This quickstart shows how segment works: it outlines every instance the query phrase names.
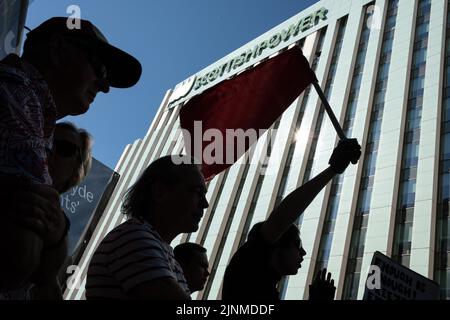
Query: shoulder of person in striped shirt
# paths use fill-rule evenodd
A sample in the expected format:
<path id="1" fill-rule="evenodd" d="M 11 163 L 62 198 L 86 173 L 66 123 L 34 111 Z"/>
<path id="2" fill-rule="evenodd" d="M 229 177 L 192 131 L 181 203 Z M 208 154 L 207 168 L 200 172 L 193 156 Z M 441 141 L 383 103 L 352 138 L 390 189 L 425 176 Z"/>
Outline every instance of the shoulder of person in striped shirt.
<path id="1" fill-rule="evenodd" d="M 149 223 L 135 219 L 130 219 L 110 232 L 100 244 L 95 253 L 90 264 L 87 276 L 86 295 L 87 299 L 119 299 L 129 297 L 129 293 L 138 285 L 154 280 L 166 278 L 175 280 L 188 296 L 190 293 L 182 269 L 174 257 L 172 248 L 162 240 L 159 234 Z"/>

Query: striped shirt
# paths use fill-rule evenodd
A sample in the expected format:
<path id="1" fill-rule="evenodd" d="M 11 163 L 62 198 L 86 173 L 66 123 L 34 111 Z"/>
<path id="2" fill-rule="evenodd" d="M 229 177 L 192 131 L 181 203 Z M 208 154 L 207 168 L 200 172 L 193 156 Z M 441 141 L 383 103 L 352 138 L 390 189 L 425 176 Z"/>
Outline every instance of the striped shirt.
<path id="1" fill-rule="evenodd" d="M 181 267 L 174 257 L 173 251 L 169 244 L 165 243 L 157 232 L 149 223 L 136 219 L 131 219 L 112 230 L 99 245 L 90 263 L 87 274 L 86 299 L 129 299 L 128 292 L 140 284 L 162 278 L 172 278 L 190 295 L 189 290 Z"/>

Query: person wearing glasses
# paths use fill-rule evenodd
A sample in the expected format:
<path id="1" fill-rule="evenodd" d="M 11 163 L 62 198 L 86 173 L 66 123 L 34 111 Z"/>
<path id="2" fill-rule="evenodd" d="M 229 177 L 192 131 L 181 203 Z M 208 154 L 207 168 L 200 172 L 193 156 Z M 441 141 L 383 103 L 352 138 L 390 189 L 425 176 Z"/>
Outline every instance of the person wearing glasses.
<path id="1" fill-rule="evenodd" d="M 90 135 L 86 130 L 77 128 L 75 125 L 69 122 L 61 122 L 56 124 L 55 128 L 53 146 L 48 152 L 48 157 L 49 171 L 53 181 L 53 187 L 60 194 L 68 191 L 82 182 L 89 172 L 92 162 L 92 139 Z M 58 276 L 60 269 L 64 262 L 67 255 L 67 236 L 70 224 L 64 212 L 61 210 L 67 222 L 64 238 L 59 244 L 52 247 L 44 247 L 39 258 L 40 264 L 38 270 L 33 274 L 32 279 L 33 287 L 31 291 L 33 299 L 52 299 L 61 300 L 62 296 Z M 35 228 L 37 233 L 43 236 L 46 231 L 45 227 Z M 40 225 L 45 226 L 45 223 L 35 223 L 35 225 Z M 40 216 L 35 216 L 36 221 L 40 219 Z"/>
<path id="2" fill-rule="evenodd" d="M 91 168 L 92 158 L 91 150 L 92 148 L 92 139 L 89 133 L 83 129 L 79 129 L 73 124 L 69 122 L 61 122 L 56 124 L 55 128 L 53 145 L 48 157 L 50 174 L 53 180 L 53 187 L 57 190 L 59 194 L 66 192 L 73 187 L 81 183 Z"/>
<path id="3" fill-rule="evenodd" d="M 111 87 L 127 88 L 137 84 L 141 74 L 141 64 L 129 54 L 109 44 L 103 34 L 89 21 L 78 19 L 79 25 L 72 29 L 67 17 L 56 17 L 48 20 L 27 34 L 22 57 L 11 54 L 0 61 L 0 197 L 3 207 L 0 228 L 0 254 L 3 261 L 0 265 L 0 298 L 14 291 L 16 299 L 26 299 L 31 277 L 39 266 L 38 254 L 47 247 L 57 246 L 65 237 L 66 221 L 61 213 L 58 192 L 52 187 L 52 180 L 49 170 L 46 150 L 51 148 L 54 129 L 56 121 L 70 115 L 74 116 L 86 113 L 99 92 L 108 93 Z M 35 232 L 35 228 L 25 227 L 15 221 L 14 217 L 36 214 L 44 214 L 53 216 L 46 225 L 48 231 L 41 235 Z"/>

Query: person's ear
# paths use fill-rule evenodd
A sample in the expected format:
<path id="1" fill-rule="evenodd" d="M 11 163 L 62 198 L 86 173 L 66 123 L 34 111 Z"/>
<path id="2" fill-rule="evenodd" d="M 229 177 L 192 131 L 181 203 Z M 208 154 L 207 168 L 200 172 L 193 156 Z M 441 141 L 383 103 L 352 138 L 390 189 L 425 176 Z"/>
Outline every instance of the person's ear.
<path id="1" fill-rule="evenodd" d="M 169 192 L 167 185 L 164 184 L 159 181 L 155 181 L 151 186 L 151 191 L 152 197 L 153 202 L 157 204 L 164 202 L 167 199 Z"/>
<path id="2" fill-rule="evenodd" d="M 271 252 L 271 253 L 269 261 L 270 266 L 276 270 L 279 270 L 280 261 L 281 261 L 280 253 L 280 249 L 277 245 L 276 248 L 275 246 Z"/>

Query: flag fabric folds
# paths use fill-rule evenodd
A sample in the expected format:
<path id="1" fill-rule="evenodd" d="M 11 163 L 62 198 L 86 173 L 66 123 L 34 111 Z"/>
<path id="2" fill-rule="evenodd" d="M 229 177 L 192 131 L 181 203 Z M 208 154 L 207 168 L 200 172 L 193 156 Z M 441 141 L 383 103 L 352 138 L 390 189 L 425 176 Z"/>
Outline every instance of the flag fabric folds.
<path id="1" fill-rule="evenodd" d="M 268 129 L 295 100 L 316 78 L 300 48 L 295 46 L 230 79 L 226 80 L 190 99 L 180 110 L 180 123 L 183 130 L 186 152 L 201 161 L 203 176 L 208 180 L 227 168 L 239 159 L 250 147 L 250 143 L 246 143 L 245 149 L 237 148 L 234 141 L 227 139 L 226 131 L 240 129 L 245 132 L 250 129 L 259 132 L 263 129 Z M 215 146 L 214 151 L 204 154 L 207 150 L 211 151 L 211 146 L 214 142 Z M 218 138 L 218 133 L 222 133 L 222 138 Z M 229 157 L 230 152 L 234 153 Z M 214 159 L 210 159 L 212 155 Z"/>

